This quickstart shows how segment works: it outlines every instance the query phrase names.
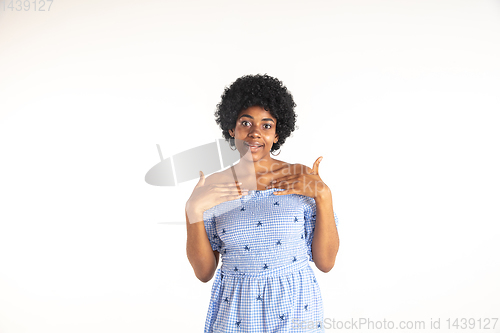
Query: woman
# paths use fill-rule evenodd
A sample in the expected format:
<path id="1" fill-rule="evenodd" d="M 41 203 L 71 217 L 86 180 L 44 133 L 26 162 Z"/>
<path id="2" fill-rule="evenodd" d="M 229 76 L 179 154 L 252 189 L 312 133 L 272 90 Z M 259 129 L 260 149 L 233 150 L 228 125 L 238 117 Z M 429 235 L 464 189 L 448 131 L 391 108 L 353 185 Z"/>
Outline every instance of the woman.
<path id="1" fill-rule="evenodd" d="M 334 265 L 339 243 L 330 189 L 319 177 L 318 168 L 322 158 L 318 158 L 311 169 L 301 164 L 291 164 L 271 157 L 279 149 L 295 128 L 295 104 L 292 96 L 281 81 L 267 75 L 247 75 L 236 80 L 223 94 L 215 114 L 224 136 L 240 154 L 240 160 L 235 166 L 207 177 L 200 170 L 200 179 L 186 205 L 187 237 L 187 256 L 198 279 L 207 283 L 216 273 L 204 332 L 323 332 L 323 309 L 320 288 L 308 261 L 313 261 L 319 270 L 327 273 Z M 222 262 L 221 268 L 217 269 L 220 255 Z"/>

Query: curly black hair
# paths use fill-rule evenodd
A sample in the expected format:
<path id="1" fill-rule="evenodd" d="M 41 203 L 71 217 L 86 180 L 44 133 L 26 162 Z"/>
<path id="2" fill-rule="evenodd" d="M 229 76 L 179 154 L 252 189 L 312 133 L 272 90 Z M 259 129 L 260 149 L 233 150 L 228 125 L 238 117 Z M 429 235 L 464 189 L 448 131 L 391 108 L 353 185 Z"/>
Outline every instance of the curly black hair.
<path id="1" fill-rule="evenodd" d="M 237 116 L 241 111 L 253 106 L 259 106 L 270 112 L 273 117 L 277 119 L 276 132 L 278 136 L 278 141 L 271 147 L 271 152 L 277 151 L 295 129 L 296 115 L 294 109 L 296 105 L 291 94 L 281 81 L 266 74 L 255 74 L 242 76 L 232 83 L 230 87 L 226 87 L 214 114 L 216 117 L 216 122 L 222 130 L 222 133 L 227 142 L 231 137 L 229 133 L 229 129 L 234 129 L 237 121 Z"/>

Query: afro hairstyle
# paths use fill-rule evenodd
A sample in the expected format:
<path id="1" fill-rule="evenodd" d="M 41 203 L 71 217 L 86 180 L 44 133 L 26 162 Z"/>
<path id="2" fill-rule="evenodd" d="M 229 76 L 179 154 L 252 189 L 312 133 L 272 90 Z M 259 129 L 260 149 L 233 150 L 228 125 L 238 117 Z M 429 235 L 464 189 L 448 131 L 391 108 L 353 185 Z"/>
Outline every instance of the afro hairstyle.
<path id="1" fill-rule="evenodd" d="M 277 119 L 276 132 L 278 136 L 278 141 L 271 147 L 271 152 L 277 151 L 294 130 L 297 116 L 294 110 L 296 105 L 291 94 L 281 81 L 266 74 L 255 74 L 242 76 L 232 83 L 230 87 L 226 87 L 221 97 L 221 101 L 217 106 L 214 114 L 216 118 L 216 122 L 222 130 L 222 133 L 227 142 L 231 139 L 228 129 L 234 129 L 237 121 L 237 116 L 241 111 L 253 106 L 259 106 L 270 112 L 273 117 Z"/>

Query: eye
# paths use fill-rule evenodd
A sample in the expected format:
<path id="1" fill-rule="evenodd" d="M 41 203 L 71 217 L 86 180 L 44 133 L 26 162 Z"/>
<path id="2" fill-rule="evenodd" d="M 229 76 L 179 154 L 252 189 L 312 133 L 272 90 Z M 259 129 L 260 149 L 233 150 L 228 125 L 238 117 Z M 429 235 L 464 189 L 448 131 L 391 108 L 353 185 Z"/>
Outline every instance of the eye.
<path id="1" fill-rule="evenodd" d="M 263 126 L 270 126 L 268 127 L 267 128 L 267 129 L 271 129 L 272 127 L 272 125 L 270 124 L 266 124 Z"/>
<path id="2" fill-rule="evenodd" d="M 250 123 L 248 121 L 244 120 L 240 123 L 244 126 L 245 126 L 245 123 Z"/>

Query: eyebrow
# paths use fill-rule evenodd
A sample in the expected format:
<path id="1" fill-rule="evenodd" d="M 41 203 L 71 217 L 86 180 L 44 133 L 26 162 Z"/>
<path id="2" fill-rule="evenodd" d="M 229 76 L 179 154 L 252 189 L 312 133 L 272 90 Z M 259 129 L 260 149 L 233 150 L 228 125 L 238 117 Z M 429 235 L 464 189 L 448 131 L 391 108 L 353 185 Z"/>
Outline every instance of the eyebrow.
<path id="1" fill-rule="evenodd" d="M 244 114 L 240 116 L 240 118 L 244 117 L 248 117 L 249 118 L 254 119 L 253 117 L 247 114 Z M 266 121 L 272 121 L 274 124 L 274 120 L 270 118 L 264 118 L 261 120 Z"/>

